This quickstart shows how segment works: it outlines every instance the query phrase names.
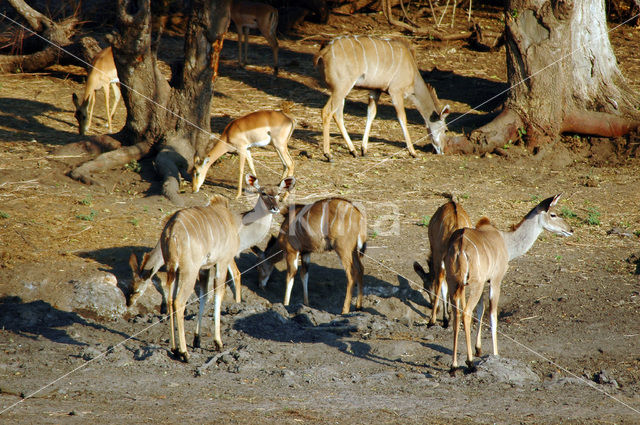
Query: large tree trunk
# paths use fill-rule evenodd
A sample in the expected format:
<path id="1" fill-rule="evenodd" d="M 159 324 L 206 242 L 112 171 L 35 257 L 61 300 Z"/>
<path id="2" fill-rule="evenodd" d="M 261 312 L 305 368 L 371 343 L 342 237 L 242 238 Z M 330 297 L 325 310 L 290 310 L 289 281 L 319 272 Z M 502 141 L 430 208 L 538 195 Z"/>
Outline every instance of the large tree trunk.
<path id="1" fill-rule="evenodd" d="M 184 203 L 178 193 L 180 174 L 185 175 L 190 170 L 195 152 L 203 152 L 209 142 L 210 128 L 210 108 L 212 96 L 211 44 L 226 30 L 229 20 L 230 0 L 209 1 L 203 0 L 192 0 L 185 38 L 185 57 L 181 67 L 174 68 L 178 74 L 172 78 L 173 86 L 162 76 L 156 62 L 156 40 L 152 35 L 150 0 L 118 0 L 118 34 L 113 40 L 115 62 L 121 84 L 122 95 L 127 111 L 127 121 L 121 132 L 112 136 L 125 146 L 113 151 L 107 152 L 73 170 L 70 177 L 89 183 L 95 182 L 91 174 L 102 170 L 116 167 L 141 158 L 149 153 L 156 154 L 155 166 L 163 181 L 163 194 L 179 206 Z"/>
<path id="2" fill-rule="evenodd" d="M 600 0 L 555 0 L 548 2 L 529 0 L 509 0 L 506 12 L 506 44 L 508 80 L 510 90 L 502 112 L 495 120 L 471 133 L 469 139 L 474 152 L 488 152 L 524 135 L 526 146 L 531 150 L 558 138 L 561 133 L 568 132 L 609 137 L 619 137 L 638 127 L 640 116 L 637 110 L 638 99 L 628 86 L 619 69 L 608 37 L 604 1 Z M 468 151 L 469 147 L 457 139 L 448 152 Z"/>

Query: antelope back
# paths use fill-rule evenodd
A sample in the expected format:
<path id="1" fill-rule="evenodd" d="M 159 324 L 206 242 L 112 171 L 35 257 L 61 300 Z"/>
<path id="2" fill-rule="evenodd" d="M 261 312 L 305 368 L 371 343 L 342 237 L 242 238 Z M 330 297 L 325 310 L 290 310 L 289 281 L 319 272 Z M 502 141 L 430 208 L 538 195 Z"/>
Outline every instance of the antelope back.
<path id="1" fill-rule="evenodd" d="M 504 241 L 500 233 L 490 222 L 488 218 L 484 217 L 479 220 L 475 228 L 464 228 L 455 231 L 450 239 L 445 261 L 447 280 L 454 274 L 465 286 L 468 281 L 474 281 L 482 284 L 496 276 L 502 276 L 507 271 L 509 255 Z"/>
<path id="2" fill-rule="evenodd" d="M 198 206 L 184 209 L 177 212 L 169 219 L 163 231 L 161 238 L 162 253 L 168 270 L 174 270 L 178 267 L 189 267 L 197 270 L 215 265 L 221 259 L 234 257 L 238 250 L 239 241 L 235 219 L 228 206 L 228 201 L 223 196 L 213 195 L 210 205 L 202 207 Z"/>
<path id="3" fill-rule="evenodd" d="M 272 110 L 260 110 L 248 114 L 233 121 L 228 125 L 223 134 L 228 140 L 230 144 L 237 148 L 250 148 L 256 146 L 266 146 L 272 139 L 275 141 L 287 141 L 293 131 L 295 123 L 293 119 L 283 112 Z"/>
<path id="4" fill-rule="evenodd" d="M 403 40 L 387 38 L 377 38 L 366 36 L 345 36 L 333 39 L 316 55 L 315 62 L 323 68 L 321 70 L 325 81 L 332 91 L 337 90 L 348 92 L 354 85 L 357 87 L 387 90 L 394 88 L 405 89 L 413 86 L 415 77 L 417 73 L 417 67 L 410 45 Z"/>
<path id="5" fill-rule="evenodd" d="M 429 240 L 433 259 L 434 262 L 440 262 L 444 256 L 446 249 L 447 243 L 453 232 L 461 228 L 472 227 L 472 223 L 468 215 L 462 206 L 452 201 L 450 201 L 438 208 L 438 209 L 429 222 L 428 231 Z"/>
<path id="6" fill-rule="evenodd" d="M 305 205 L 297 205 L 289 210 L 285 217 L 281 231 L 281 236 L 285 237 L 289 245 L 295 250 L 301 252 L 320 252 L 333 249 L 339 244 L 347 249 L 355 248 L 362 249 L 366 241 L 366 219 L 365 214 L 348 200 L 340 198 L 329 198 Z"/>

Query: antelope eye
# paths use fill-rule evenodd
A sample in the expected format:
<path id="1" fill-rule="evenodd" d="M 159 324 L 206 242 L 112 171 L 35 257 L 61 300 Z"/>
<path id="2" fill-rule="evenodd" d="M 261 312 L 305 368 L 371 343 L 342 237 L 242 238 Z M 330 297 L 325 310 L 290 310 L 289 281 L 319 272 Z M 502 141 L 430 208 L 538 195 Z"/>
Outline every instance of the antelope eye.
<path id="1" fill-rule="evenodd" d="M 550 215 L 553 219 L 554 218 L 558 216 L 554 213 L 550 213 Z"/>

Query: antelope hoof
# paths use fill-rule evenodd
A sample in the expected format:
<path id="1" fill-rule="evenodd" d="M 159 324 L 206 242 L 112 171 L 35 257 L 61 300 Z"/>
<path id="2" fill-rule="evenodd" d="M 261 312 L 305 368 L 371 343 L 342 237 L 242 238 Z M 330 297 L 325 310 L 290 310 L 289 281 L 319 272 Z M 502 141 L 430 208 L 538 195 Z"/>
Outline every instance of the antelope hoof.
<path id="1" fill-rule="evenodd" d="M 361 156 L 364 156 L 362 157 L 366 156 L 367 152 L 364 148 L 361 148 Z"/>
<path id="2" fill-rule="evenodd" d="M 466 361 L 467 369 L 467 373 L 474 373 L 478 370 L 477 369 L 473 361 L 472 360 L 468 360 Z"/>
<path id="3" fill-rule="evenodd" d="M 189 355 L 186 351 L 184 352 L 179 352 L 178 355 L 178 359 L 184 363 L 189 363 Z"/>
<path id="4" fill-rule="evenodd" d="M 357 158 L 357 154 L 355 150 L 351 150 L 350 153 L 354 158 Z"/>
<path id="5" fill-rule="evenodd" d="M 162 315 L 166 315 L 167 313 L 167 304 L 164 302 L 162 302 L 160 308 L 160 314 Z"/>
<path id="6" fill-rule="evenodd" d="M 475 350 L 475 356 L 477 357 L 481 357 L 482 355 L 482 349 L 480 347 L 476 347 Z"/>
<path id="7" fill-rule="evenodd" d="M 458 369 L 458 367 L 454 366 L 452 366 L 449 371 L 449 375 L 452 377 L 455 377 L 457 373 Z"/>
<path id="8" fill-rule="evenodd" d="M 223 345 L 224 344 L 220 341 L 216 340 L 215 342 L 214 340 L 215 346 L 217 351 L 222 351 Z"/>
<path id="9" fill-rule="evenodd" d="M 201 342 L 200 335 L 194 335 L 193 346 L 195 348 L 201 348 Z"/>
<path id="10" fill-rule="evenodd" d="M 329 163 L 333 162 L 332 157 L 332 155 L 328 153 L 324 153 L 324 155 L 328 163 L 329 161 Z"/>
<path id="11" fill-rule="evenodd" d="M 443 319 L 442 327 L 446 329 L 447 328 L 449 327 L 449 320 L 447 319 Z"/>

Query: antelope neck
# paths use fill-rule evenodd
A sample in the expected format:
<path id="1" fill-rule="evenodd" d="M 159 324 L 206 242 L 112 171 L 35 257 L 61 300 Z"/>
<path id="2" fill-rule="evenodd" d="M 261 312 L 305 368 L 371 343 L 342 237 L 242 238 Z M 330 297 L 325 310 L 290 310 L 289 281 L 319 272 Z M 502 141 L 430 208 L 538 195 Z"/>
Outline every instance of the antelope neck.
<path id="1" fill-rule="evenodd" d="M 510 260 L 518 257 L 528 252 L 533 245 L 543 229 L 538 222 L 538 215 L 536 214 L 526 218 L 519 224 L 518 227 L 510 231 L 500 231 L 506 246 Z"/>

